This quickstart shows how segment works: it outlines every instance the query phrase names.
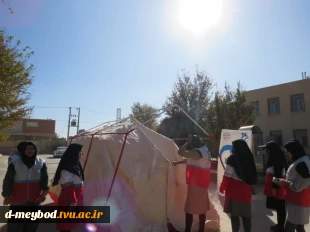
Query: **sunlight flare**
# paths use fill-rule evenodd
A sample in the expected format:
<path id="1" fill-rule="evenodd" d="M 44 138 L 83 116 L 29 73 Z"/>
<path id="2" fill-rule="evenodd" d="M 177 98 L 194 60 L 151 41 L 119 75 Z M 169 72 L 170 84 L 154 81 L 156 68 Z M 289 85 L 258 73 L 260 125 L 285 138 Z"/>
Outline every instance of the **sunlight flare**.
<path id="1" fill-rule="evenodd" d="M 179 19 L 183 27 L 189 30 L 195 34 L 199 34 L 203 33 L 208 29 L 217 25 L 221 18 L 222 14 L 222 0 L 180 0 L 179 13 Z"/>

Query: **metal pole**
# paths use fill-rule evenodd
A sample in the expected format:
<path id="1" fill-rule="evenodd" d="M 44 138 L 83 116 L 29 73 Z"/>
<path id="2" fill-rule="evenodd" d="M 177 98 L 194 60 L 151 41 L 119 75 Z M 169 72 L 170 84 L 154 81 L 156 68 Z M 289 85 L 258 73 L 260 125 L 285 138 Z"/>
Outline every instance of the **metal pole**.
<path id="1" fill-rule="evenodd" d="M 70 128 L 71 116 L 71 107 L 69 107 L 69 117 L 68 126 L 67 137 L 67 141 L 69 141 Z"/>
<path id="2" fill-rule="evenodd" d="M 79 129 L 80 115 L 80 108 L 76 108 L 78 109 L 78 116 L 77 129 L 77 135 L 79 133 Z"/>

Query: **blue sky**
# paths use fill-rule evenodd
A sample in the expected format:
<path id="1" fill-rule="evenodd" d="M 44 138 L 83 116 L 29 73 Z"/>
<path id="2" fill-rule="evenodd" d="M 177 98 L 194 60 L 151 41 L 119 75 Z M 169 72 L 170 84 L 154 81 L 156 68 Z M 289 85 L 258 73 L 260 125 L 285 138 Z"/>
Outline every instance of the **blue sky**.
<path id="1" fill-rule="evenodd" d="M 133 102 L 149 103 L 159 109 L 172 90 L 178 74 L 183 68 L 193 73 L 196 65 L 210 75 L 221 89 L 227 80 L 233 87 L 239 79 L 248 90 L 301 79 L 301 71 L 309 71 L 309 53 L 310 23 L 309 18 L 310 0 L 237 0 L 223 1 L 222 18 L 216 27 L 206 30 L 204 34 L 197 36 L 182 26 L 177 16 L 179 1 L 151 0 L 94 0 L 90 1 L 72 0 L 6 0 L 13 9 L 15 14 L 9 14 L 7 7 L 0 3 L 0 26 L 5 28 L 6 32 L 34 50 L 35 54 L 31 61 L 36 66 L 34 83 L 31 88 L 32 98 L 29 104 L 38 107 L 81 107 L 81 128 L 87 129 L 109 120 L 116 120 L 116 108 L 121 108 L 123 117 L 128 115 Z M 35 108 L 33 118 L 56 119 L 56 133 L 66 136 L 68 115 L 68 108 L 51 109 Z"/>

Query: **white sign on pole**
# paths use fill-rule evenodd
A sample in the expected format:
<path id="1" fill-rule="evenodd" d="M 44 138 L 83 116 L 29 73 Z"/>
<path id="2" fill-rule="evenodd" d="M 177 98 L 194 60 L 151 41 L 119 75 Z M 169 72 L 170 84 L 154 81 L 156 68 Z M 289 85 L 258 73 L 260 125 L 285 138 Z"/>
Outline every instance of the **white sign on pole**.
<path id="1" fill-rule="evenodd" d="M 232 151 L 232 142 L 239 139 L 242 139 L 246 141 L 248 145 L 252 152 L 252 131 L 250 130 L 231 130 L 223 129 L 221 133 L 221 138 L 220 142 L 219 153 L 224 165 L 225 168 L 226 166 L 226 162 Z M 218 164 L 217 173 L 217 185 L 218 191 L 219 193 L 219 188 L 223 178 L 224 172 L 225 171 L 223 167 L 221 162 L 219 160 Z M 221 193 L 218 194 L 222 195 Z"/>

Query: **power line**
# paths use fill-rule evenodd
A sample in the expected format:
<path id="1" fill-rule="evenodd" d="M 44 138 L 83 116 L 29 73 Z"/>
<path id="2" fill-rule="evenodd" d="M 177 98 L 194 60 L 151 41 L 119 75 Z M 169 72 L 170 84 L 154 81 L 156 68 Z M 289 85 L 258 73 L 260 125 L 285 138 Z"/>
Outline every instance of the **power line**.
<path id="1" fill-rule="evenodd" d="M 35 106 L 32 108 L 39 109 L 69 109 L 70 107 L 60 107 L 54 106 L 56 107 L 50 106 Z M 112 116 L 112 114 L 110 113 L 108 113 L 100 111 L 88 109 L 83 108 L 84 112 L 90 113 L 103 114 L 107 115 L 108 116 Z M 77 109 L 80 107 L 71 107 L 73 109 Z M 114 114 L 113 115 L 114 117 Z"/>
<path id="2" fill-rule="evenodd" d="M 64 109 L 68 109 L 70 107 L 51 107 L 39 106 L 35 106 L 32 108 L 46 108 L 44 109 L 51 108 L 55 108 L 53 109 L 58 108 L 60 109 L 60 108 Z M 71 107 L 74 108 L 78 108 L 76 107 Z"/>
<path id="3" fill-rule="evenodd" d="M 98 122 L 86 122 L 82 121 L 82 122 L 79 123 L 86 124 L 96 124 L 97 126 Z M 68 120 L 64 120 L 52 119 L 55 120 L 57 122 L 64 122 L 68 123 Z"/>

